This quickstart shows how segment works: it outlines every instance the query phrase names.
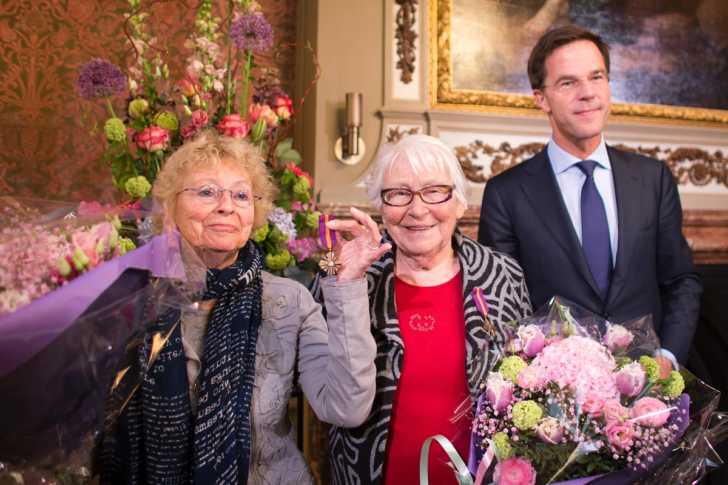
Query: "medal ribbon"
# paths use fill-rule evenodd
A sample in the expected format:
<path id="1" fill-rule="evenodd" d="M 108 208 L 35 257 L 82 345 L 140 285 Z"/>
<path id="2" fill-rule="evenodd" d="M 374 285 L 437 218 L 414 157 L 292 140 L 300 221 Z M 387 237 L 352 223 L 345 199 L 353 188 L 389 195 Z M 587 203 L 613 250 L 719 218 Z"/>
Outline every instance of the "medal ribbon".
<path id="1" fill-rule="evenodd" d="M 319 243 L 321 247 L 327 251 L 333 251 L 333 249 L 336 245 L 337 241 L 337 236 L 336 231 L 331 230 L 327 225 L 329 221 L 334 219 L 334 217 L 326 214 L 319 215 Z"/>

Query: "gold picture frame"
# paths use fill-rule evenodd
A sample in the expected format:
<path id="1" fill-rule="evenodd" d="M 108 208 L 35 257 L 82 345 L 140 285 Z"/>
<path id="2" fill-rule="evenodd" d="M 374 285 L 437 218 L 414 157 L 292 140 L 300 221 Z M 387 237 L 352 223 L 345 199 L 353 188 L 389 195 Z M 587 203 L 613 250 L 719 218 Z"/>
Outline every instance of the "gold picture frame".
<path id="1" fill-rule="evenodd" d="M 454 0 L 430 0 L 429 24 L 430 42 L 429 68 L 430 72 L 430 101 L 434 108 L 451 110 L 508 113 L 516 113 L 528 115 L 535 115 L 539 113 L 534 103 L 531 95 L 469 89 L 455 89 L 453 79 L 453 65 L 451 53 L 452 22 L 453 4 Z M 613 103 L 610 112 L 614 116 L 649 122 L 671 122 L 695 124 L 724 125 L 728 124 L 728 110 L 652 104 L 637 104 Z"/>

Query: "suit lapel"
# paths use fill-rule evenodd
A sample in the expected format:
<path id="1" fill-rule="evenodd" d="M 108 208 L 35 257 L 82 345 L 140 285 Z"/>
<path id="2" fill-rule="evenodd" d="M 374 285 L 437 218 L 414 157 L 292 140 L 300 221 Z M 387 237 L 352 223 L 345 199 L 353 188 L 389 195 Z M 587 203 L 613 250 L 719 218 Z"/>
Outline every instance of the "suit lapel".
<path id="1" fill-rule="evenodd" d="M 634 248 L 634 242 L 635 232 L 639 226 L 641 212 L 634 209 L 641 207 L 640 200 L 642 196 L 642 192 L 638 167 L 634 162 L 629 160 L 621 153 L 611 147 L 607 147 L 612 169 L 617 207 L 618 231 L 618 243 L 616 263 L 613 274 L 607 301 L 607 306 L 615 301 L 624 286 L 624 282 L 629 273 L 629 266 Z"/>
<path id="2" fill-rule="evenodd" d="M 545 148 L 529 164 L 527 171 L 530 176 L 526 178 L 522 187 L 526 197 L 540 220 L 546 227 L 553 238 L 567 255 L 568 259 L 574 263 L 579 273 L 600 299 L 600 293 L 586 261 L 582 248 L 565 205 L 555 176 L 552 169 Z"/>

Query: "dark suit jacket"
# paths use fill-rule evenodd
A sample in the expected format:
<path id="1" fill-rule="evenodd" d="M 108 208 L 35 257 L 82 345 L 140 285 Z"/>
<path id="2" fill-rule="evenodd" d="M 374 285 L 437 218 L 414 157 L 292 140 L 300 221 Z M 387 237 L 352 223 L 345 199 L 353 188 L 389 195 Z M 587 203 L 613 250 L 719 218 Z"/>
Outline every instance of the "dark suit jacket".
<path id="1" fill-rule="evenodd" d="M 616 263 L 606 301 L 601 298 L 565 206 L 545 149 L 534 157 L 493 178 L 487 184 L 482 202 L 478 241 L 515 257 L 523 268 L 534 309 L 538 308 L 556 294 L 614 322 L 621 322 L 651 313 L 662 347 L 671 351 L 681 363 L 686 360 L 698 319 L 701 284 L 692 262 L 692 254 L 682 234 L 682 212 L 676 185 L 667 166 L 659 161 L 607 147 L 614 179 L 618 216 L 618 243 Z"/>

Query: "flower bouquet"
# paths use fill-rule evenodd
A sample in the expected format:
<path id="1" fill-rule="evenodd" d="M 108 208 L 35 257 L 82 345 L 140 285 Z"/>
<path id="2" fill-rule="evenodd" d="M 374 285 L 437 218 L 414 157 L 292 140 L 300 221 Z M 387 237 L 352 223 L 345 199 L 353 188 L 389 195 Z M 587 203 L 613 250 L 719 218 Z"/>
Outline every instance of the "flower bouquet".
<path id="1" fill-rule="evenodd" d="M 130 9 L 125 28 L 134 54 L 132 61 L 123 69 L 104 59 L 93 59 L 79 68 L 78 93 L 87 100 L 105 99 L 109 117 L 103 125 L 106 142 L 105 158 L 110 167 L 113 183 L 128 200 L 137 201 L 147 196 L 167 157 L 176 149 L 203 129 L 214 128 L 226 136 L 246 139 L 261 149 L 279 188 L 277 209 L 271 217 L 270 224 L 255 236 L 266 254 L 265 264 L 269 270 L 279 273 L 296 264 L 313 267 L 311 256 L 316 227 L 310 222 L 318 219 L 312 195 L 312 178 L 299 167 L 301 156 L 292 146 L 290 134 L 294 112 L 292 100 L 283 90 L 274 71 L 256 67 L 256 57 L 273 49 L 273 31 L 256 1 L 237 0 L 215 3 L 221 7 L 217 12 L 211 0 L 202 0 L 197 10 L 193 29 L 184 46 L 188 53 L 184 73 L 178 76 L 172 74 L 148 25 L 149 13 L 144 10 L 140 0 L 129 0 Z M 125 94 L 123 110 L 114 109 L 115 100 Z"/>
<path id="2" fill-rule="evenodd" d="M 670 483 L 687 483 L 705 473 L 706 447 L 701 445 L 709 433 L 715 441 L 726 429 L 709 430 L 708 419 L 717 407 L 719 393 L 684 370 L 661 376 L 657 362 L 651 356 L 659 346 L 649 318 L 642 318 L 619 326 L 562 303 L 556 297 L 546 309 L 520 322 L 505 343 L 506 352 L 484 384 L 475 414 L 468 467 L 477 484 L 522 485 L 565 483 L 572 485 L 591 483 L 597 484 L 660 483 L 651 477 L 658 476 Z M 460 473 L 467 478 L 460 483 L 473 483 L 470 474 Z M 691 468 L 677 466 L 683 462 L 691 462 Z"/>
<path id="3" fill-rule="evenodd" d="M 125 242 L 129 220 L 143 216 L 137 211 L 84 204 L 79 208 L 41 201 L 0 199 L 0 211 L 7 226 L 0 236 L 0 300 L 4 305 L 0 320 L 0 393 L 3 397 L 0 430 L 0 482 L 6 473 L 18 473 L 28 483 L 51 477 L 69 483 L 87 479 L 88 450 L 93 444 L 95 430 L 100 428 L 104 414 L 103 405 L 128 341 L 158 314 L 190 304 L 192 293 L 199 292 L 204 280 L 182 264 L 181 243 L 174 235 L 156 236 L 140 249 L 131 249 L 131 242 Z"/>

